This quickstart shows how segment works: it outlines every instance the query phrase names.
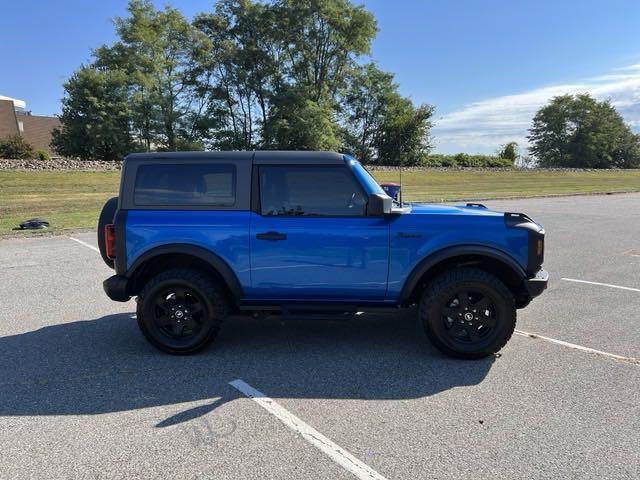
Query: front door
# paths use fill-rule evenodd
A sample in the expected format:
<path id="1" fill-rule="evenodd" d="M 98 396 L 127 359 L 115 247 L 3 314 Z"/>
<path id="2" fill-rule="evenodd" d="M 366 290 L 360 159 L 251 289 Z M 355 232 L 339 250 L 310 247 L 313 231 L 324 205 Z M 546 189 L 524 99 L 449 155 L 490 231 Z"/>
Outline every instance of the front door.
<path id="1" fill-rule="evenodd" d="M 383 217 L 365 217 L 367 195 L 346 165 L 314 165 L 302 166 L 280 165 L 260 165 L 253 174 L 258 175 L 259 205 L 252 215 L 251 228 L 251 297 L 255 299 L 282 300 L 383 300 L 386 294 L 389 250 L 389 223 Z"/>

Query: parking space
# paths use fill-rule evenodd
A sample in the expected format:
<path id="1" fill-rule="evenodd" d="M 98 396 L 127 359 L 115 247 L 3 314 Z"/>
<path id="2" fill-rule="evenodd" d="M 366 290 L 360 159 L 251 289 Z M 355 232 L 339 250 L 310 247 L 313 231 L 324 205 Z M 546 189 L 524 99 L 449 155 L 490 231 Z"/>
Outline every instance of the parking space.
<path id="1" fill-rule="evenodd" d="M 549 290 L 519 314 L 519 330 L 630 358 L 623 361 L 524 336 L 515 335 L 499 356 L 479 361 L 458 361 L 441 356 L 426 342 L 411 310 L 393 315 L 361 315 L 350 321 L 287 320 L 238 318 L 227 322 L 215 343 L 203 353 L 185 358 L 160 354 L 144 341 L 135 324 L 133 301 L 122 305 L 107 300 L 100 283 L 111 272 L 89 246 L 96 246 L 93 233 L 72 235 L 87 246 L 63 236 L 0 241 L 0 357 L 3 363 L 0 387 L 0 478 L 345 478 L 471 478 L 639 478 L 640 470 L 640 365 L 632 359 L 640 357 L 640 292 L 560 279 L 567 278 L 640 289 L 640 224 L 640 194 L 486 202 L 489 207 L 528 213 L 547 228 L 546 266 L 552 276 Z M 269 411 L 230 383 L 239 379 L 278 403 Z M 351 455 L 363 466 L 346 466 Z"/>
<path id="2" fill-rule="evenodd" d="M 606 284 L 640 290 L 640 256 L 633 255 L 640 247 L 640 194 L 572 197 L 486 202 L 488 207 L 503 210 L 523 211 L 545 226 L 547 232 L 546 239 L 545 266 L 552 276 L 549 288 L 543 297 L 518 314 L 518 328 L 624 356 L 640 357 L 640 292 L 593 284 L 568 281 L 563 278 Z"/>

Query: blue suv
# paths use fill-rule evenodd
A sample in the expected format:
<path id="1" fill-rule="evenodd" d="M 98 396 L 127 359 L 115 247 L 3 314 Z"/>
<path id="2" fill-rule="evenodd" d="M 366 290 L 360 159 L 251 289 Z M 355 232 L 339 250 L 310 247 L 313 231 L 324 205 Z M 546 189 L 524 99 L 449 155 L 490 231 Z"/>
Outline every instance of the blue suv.
<path id="1" fill-rule="evenodd" d="M 145 337 L 162 351 L 184 355 L 201 349 L 215 337 L 223 320 L 233 314 L 314 316 L 347 315 L 363 311 L 417 306 L 417 314 L 430 340 L 440 350 L 456 357 L 477 358 L 495 353 L 505 345 L 515 329 L 516 309 L 523 308 L 547 287 L 548 273 L 543 269 L 544 229 L 522 213 L 498 213 L 476 203 L 463 206 L 400 204 L 386 194 L 362 165 L 350 156 L 327 152 L 208 152 L 131 154 L 124 160 L 119 196 L 108 201 L 99 218 L 98 241 L 103 258 L 117 273 L 103 283 L 109 298 L 124 302 L 137 295 L 137 321 Z"/>

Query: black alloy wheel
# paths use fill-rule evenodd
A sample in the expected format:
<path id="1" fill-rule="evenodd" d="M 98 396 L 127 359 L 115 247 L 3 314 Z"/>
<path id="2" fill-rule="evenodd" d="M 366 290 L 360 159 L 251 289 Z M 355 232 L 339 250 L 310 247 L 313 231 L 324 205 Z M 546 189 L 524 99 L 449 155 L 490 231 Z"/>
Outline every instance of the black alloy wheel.
<path id="1" fill-rule="evenodd" d="M 471 344 L 480 342 L 491 334 L 497 323 L 497 313 L 493 302 L 489 296 L 479 291 L 469 290 L 463 287 L 453 297 L 446 301 L 442 311 L 442 318 L 447 334 L 452 341 L 464 344 Z"/>
<path id="2" fill-rule="evenodd" d="M 183 339 L 188 340 L 202 332 L 203 328 L 204 301 L 194 289 L 178 285 L 180 286 L 170 287 L 156 293 L 153 311 L 153 321 L 159 330 L 164 335 L 171 339 Z"/>
<path id="3" fill-rule="evenodd" d="M 138 297 L 137 319 L 140 329 L 149 342 L 159 349 L 172 354 L 189 354 L 200 350 L 216 337 L 222 320 L 227 316 L 227 300 L 223 289 L 207 275 L 196 270 L 186 269 L 172 269 L 156 275 L 147 283 Z"/>
<path id="4" fill-rule="evenodd" d="M 426 334 L 436 348 L 449 355 L 461 358 L 481 358 L 496 353 L 507 343 L 514 331 L 516 322 L 516 312 L 514 296 L 501 280 L 491 273 L 475 268 L 457 268 L 445 272 L 436 277 L 425 289 L 420 302 L 420 318 Z"/>

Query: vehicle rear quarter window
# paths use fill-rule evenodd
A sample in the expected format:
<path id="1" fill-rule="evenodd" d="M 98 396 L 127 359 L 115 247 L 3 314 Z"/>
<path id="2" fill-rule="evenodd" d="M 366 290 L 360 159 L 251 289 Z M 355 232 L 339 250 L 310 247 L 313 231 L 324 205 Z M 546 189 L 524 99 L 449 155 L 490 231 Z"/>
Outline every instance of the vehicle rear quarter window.
<path id="1" fill-rule="evenodd" d="M 137 170 L 134 192 L 134 204 L 141 206 L 174 206 L 178 207 L 191 206 L 234 206 L 236 198 L 236 173 L 234 165 L 226 164 L 161 164 L 157 165 L 141 165 Z"/>
<path id="2" fill-rule="evenodd" d="M 260 190 L 261 214 L 267 216 L 361 216 L 365 215 L 366 197 L 363 190 L 346 167 L 339 166 L 260 166 Z"/>

